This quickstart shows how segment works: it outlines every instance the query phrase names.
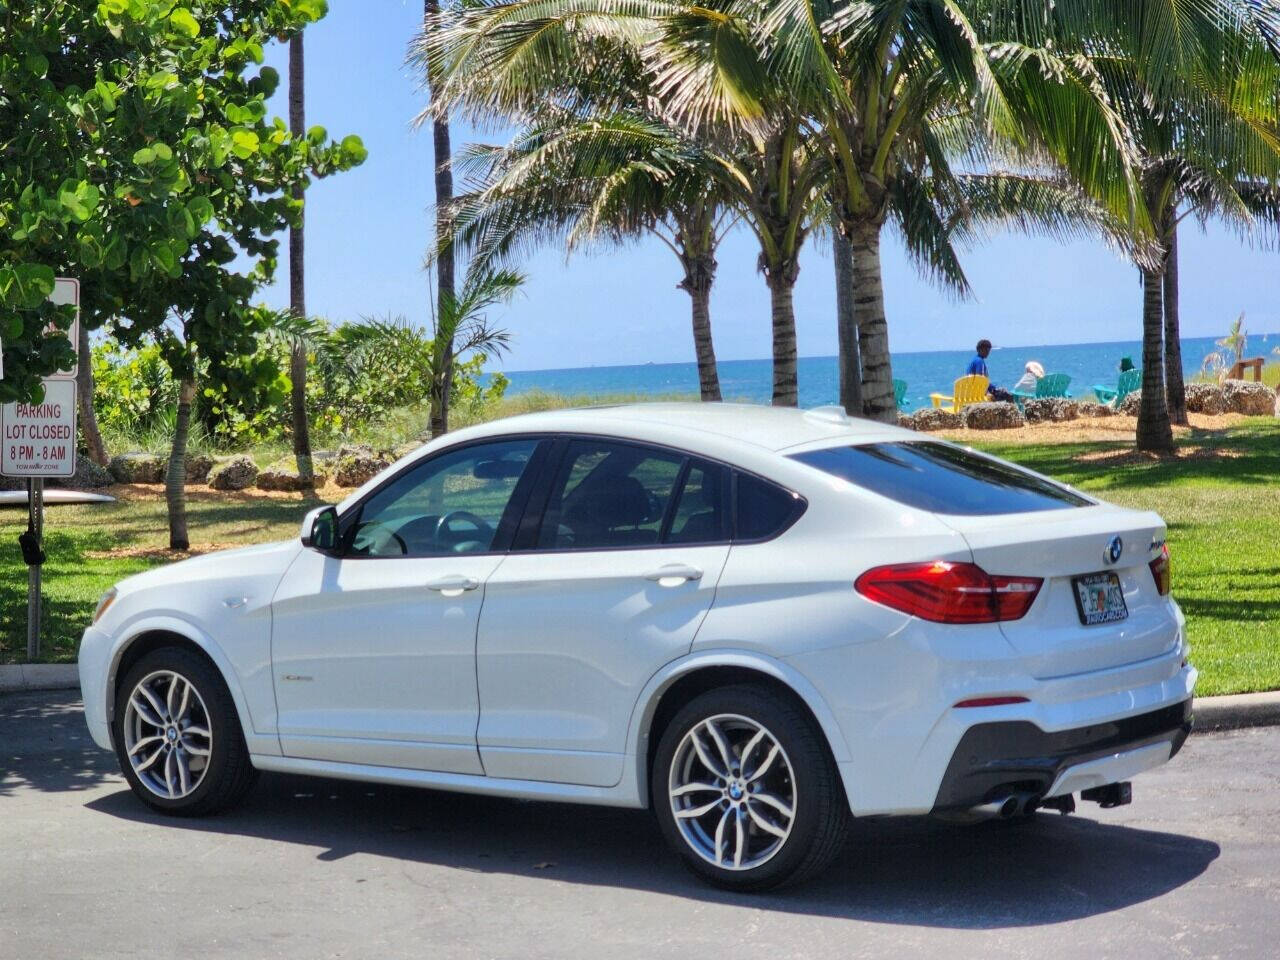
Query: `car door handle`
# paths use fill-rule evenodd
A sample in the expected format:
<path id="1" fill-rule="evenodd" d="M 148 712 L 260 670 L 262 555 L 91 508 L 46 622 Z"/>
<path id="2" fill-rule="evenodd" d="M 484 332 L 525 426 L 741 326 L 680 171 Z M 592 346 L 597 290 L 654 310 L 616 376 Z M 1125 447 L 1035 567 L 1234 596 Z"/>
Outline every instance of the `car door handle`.
<path id="1" fill-rule="evenodd" d="M 437 579 L 426 584 L 427 589 L 438 592 L 447 597 L 456 597 L 467 591 L 476 590 L 481 583 L 476 579 L 459 575 L 449 575 Z"/>
<path id="2" fill-rule="evenodd" d="M 686 582 L 701 580 L 704 571 L 696 567 L 684 564 L 669 564 L 648 572 L 643 576 L 647 580 L 657 582 L 660 586 L 673 587 L 678 586 Z"/>

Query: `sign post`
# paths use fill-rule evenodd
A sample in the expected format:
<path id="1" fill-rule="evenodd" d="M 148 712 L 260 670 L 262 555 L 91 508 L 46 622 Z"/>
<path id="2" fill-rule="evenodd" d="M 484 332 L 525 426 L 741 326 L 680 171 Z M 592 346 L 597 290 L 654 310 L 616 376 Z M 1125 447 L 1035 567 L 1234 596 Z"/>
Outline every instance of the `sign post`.
<path id="1" fill-rule="evenodd" d="M 41 625 L 41 570 L 46 558 L 42 548 L 43 531 L 44 477 L 73 477 L 76 465 L 76 377 L 79 355 L 70 369 L 59 371 L 44 381 L 45 396 L 41 404 L 9 403 L 0 408 L 0 475 L 26 478 L 28 493 L 28 528 L 18 537 L 23 559 L 29 570 L 28 595 L 27 656 L 32 661 L 39 656 Z M 75 305 L 75 318 L 68 334 L 74 349 L 78 350 L 79 318 L 79 281 L 67 278 L 57 278 L 50 300 L 59 305 Z"/>

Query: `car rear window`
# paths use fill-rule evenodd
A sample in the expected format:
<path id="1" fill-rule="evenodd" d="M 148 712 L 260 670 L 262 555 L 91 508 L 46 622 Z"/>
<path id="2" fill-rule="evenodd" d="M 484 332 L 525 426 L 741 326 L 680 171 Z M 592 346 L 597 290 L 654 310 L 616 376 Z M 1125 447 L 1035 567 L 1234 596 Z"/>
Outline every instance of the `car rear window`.
<path id="1" fill-rule="evenodd" d="M 995 515 L 1086 506 L 1091 502 L 1056 484 L 1009 465 L 949 445 L 927 442 L 892 442 L 828 448 L 792 455 L 796 460 L 908 506 L 932 512 L 957 515 Z"/>

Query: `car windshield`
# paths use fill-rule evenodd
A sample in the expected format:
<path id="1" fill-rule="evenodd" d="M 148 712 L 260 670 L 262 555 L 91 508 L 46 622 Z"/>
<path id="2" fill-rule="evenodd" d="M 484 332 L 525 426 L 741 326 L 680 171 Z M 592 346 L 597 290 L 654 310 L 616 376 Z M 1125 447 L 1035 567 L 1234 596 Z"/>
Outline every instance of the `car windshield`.
<path id="1" fill-rule="evenodd" d="M 943 514 L 980 516 L 1060 509 L 1090 505 L 1090 501 L 1054 483 L 1012 466 L 953 446 L 931 442 L 892 442 L 828 448 L 795 454 L 792 458 L 910 507 Z"/>

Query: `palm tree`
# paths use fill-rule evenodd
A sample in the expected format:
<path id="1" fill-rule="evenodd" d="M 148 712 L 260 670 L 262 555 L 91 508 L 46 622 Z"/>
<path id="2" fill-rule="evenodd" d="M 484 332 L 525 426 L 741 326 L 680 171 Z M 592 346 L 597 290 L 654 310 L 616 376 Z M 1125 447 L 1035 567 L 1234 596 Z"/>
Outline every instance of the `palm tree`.
<path id="1" fill-rule="evenodd" d="M 502 261 L 514 251 L 543 243 L 564 242 L 568 251 L 599 242 L 618 244 L 645 233 L 655 236 L 679 259 L 684 277 L 678 286 L 690 295 L 693 334 L 702 401 L 719 401 L 721 397 L 710 319 L 710 297 L 717 265 L 715 253 L 732 219 L 715 181 L 699 168 L 700 154 L 661 122 L 631 107 L 585 120 L 570 111 L 548 108 L 503 148 L 472 146 L 458 159 L 459 170 L 478 184 L 458 199 L 451 217 L 455 241 L 479 263 Z"/>
<path id="2" fill-rule="evenodd" d="M 459 357 L 476 350 L 492 357 L 508 349 L 510 334 L 505 330 L 492 326 L 486 312 L 496 306 L 510 302 L 525 281 L 525 276 L 519 272 L 482 266 L 468 270 L 460 295 L 449 294 L 441 298 L 439 310 L 434 319 L 430 374 L 433 437 L 441 435 L 435 432 L 437 422 L 447 422 L 447 413 L 453 381 L 452 372 Z M 437 415 L 441 409 L 447 412 Z"/>
<path id="3" fill-rule="evenodd" d="M 315 484 L 306 401 L 306 388 L 308 357 L 305 344 L 296 338 L 290 349 L 291 406 L 293 450 L 300 479 L 304 488 L 313 489 Z M 303 187 L 299 185 L 292 194 L 299 203 L 298 222 L 289 231 L 289 275 L 290 309 L 296 318 L 306 318 L 305 288 L 304 221 L 305 212 L 301 207 L 304 195 Z M 303 36 L 301 30 L 289 40 L 289 88 L 288 97 L 289 127 L 292 137 L 300 139 L 306 135 L 305 118 L 305 73 Z"/>
<path id="4" fill-rule="evenodd" d="M 643 117 L 670 128 L 676 141 L 694 148 L 683 158 L 688 164 L 672 178 L 680 185 L 701 176 L 754 233 L 761 247 L 759 266 L 770 292 L 774 361 L 773 403 L 795 406 L 797 399 L 794 293 L 800 250 L 806 238 L 823 176 L 822 158 L 809 146 L 810 126 L 783 90 L 776 90 L 772 114 L 749 127 L 729 127 L 706 121 L 704 103 L 685 103 L 683 69 L 695 75 L 702 69 L 698 54 L 704 44 L 731 45 L 761 69 L 743 25 L 703 8 L 684 8 L 671 4 L 611 5 L 608 0 L 590 7 L 568 0 L 558 9 L 539 7 L 521 20 L 528 3 L 469 6 L 430 23 L 419 43 L 417 60 L 441 64 L 440 110 L 458 106 L 485 122 L 497 115 L 520 124 L 535 121 L 551 102 L 576 117 L 591 130 L 613 110 L 599 111 L 601 102 L 617 110 L 619 87 L 635 90 L 621 102 L 623 110 L 643 102 Z M 675 204 L 667 212 L 696 211 L 694 223 L 677 224 L 676 254 L 684 259 L 686 241 L 706 252 L 719 233 L 707 227 L 716 221 L 709 203 Z M 672 71 L 658 86 L 647 86 L 649 47 L 661 39 Z M 688 282 L 691 294 L 709 292 L 711 258 L 702 253 Z M 675 124 L 673 110 L 684 114 L 691 122 Z M 650 15 L 679 14 L 661 22 Z M 598 70 L 603 76 L 584 82 Z"/>
<path id="5" fill-rule="evenodd" d="M 1280 176 L 1280 137 L 1275 90 L 1280 87 L 1280 65 L 1267 47 L 1251 4 L 1234 0 L 1218 0 L 1181 11 L 1177 21 L 1180 30 L 1158 45 L 1123 16 L 1103 28 L 1112 46 L 1135 51 L 1132 57 L 1094 57 L 1111 98 L 1123 115 L 1137 149 L 1144 217 L 1152 223 L 1159 256 L 1139 265 L 1143 283 L 1143 382 L 1137 434 L 1137 448 L 1165 454 L 1173 449 L 1171 423 L 1188 423 L 1182 368 L 1178 306 L 1177 229 L 1186 216 L 1220 216 L 1247 233 L 1259 222 L 1275 224 L 1275 179 Z M 1158 70 L 1162 57 L 1171 61 L 1170 69 Z M 1158 13 L 1165 8 L 1162 3 L 1151 3 Z"/>
<path id="6" fill-rule="evenodd" d="M 435 253 L 433 259 L 436 271 L 437 300 L 433 314 L 439 318 L 446 313 L 446 300 L 455 298 L 455 254 L 451 244 L 442 244 L 440 240 L 452 234 L 448 218 L 453 199 L 452 156 L 449 117 L 446 110 L 436 109 L 431 114 L 433 141 L 436 241 L 431 248 Z M 456 353 L 449 343 L 444 353 L 449 358 L 442 373 L 445 383 L 441 403 L 432 407 L 431 436 L 440 436 L 448 431 L 448 404 L 452 374 L 452 358 Z M 423 62 L 427 87 L 433 102 L 439 98 L 440 75 L 438 60 L 429 55 Z M 440 15 L 440 0 L 424 0 L 424 32 L 431 29 L 431 25 Z"/>

